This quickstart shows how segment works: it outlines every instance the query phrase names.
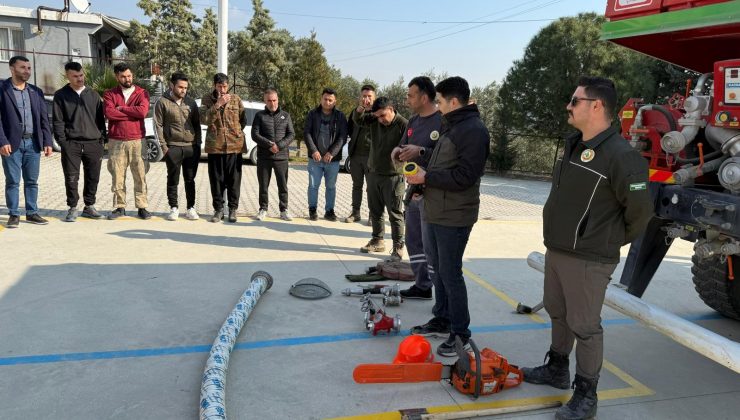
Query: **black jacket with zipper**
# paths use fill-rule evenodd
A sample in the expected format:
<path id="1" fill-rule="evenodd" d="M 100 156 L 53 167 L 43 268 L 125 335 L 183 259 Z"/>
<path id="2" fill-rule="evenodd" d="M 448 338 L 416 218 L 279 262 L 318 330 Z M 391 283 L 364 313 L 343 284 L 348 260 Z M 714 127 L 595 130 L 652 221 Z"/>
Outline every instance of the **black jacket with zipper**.
<path id="1" fill-rule="evenodd" d="M 252 139 L 257 143 L 258 149 L 257 153 L 258 159 L 283 160 L 289 160 L 289 146 L 295 138 L 295 134 L 291 117 L 289 113 L 279 108 L 273 113 L 266 108 L 256 114 L 252 123 L 251 134 Z M 270 149 L 274 143 L 278 146 L 279 151 L 273 154 Z"/>
<path id="2" fill-rule="evenodd" d="M 55 92 L 53 101 L 52 118 L 53 134 L 62 147 L 65 141 L 69 140 L 86 141 L 102 141 L 106 132 L 103 102 L 99 94 L 87 86 L 79 95 L 68 84 Z"/>
<path id="3" fill-rule="evenodd" d="M 342 149 L 347 138 L 348 128 L 348 123 L 344 114 L 335 107 L 332 112 L 330 124 L 330 134 L 332 141 L 329 147 L 328 153 L 332 154 L 332 162 L 337 162 L 341 160 L 342 156 Z M 319 151 L 317 145 L 321 121 L 322 109 L 320 105 L 318 107 L 309 111 L 306 120 L 304 130 L 304 137 L 308 151 L 309 159 L 314 152 Z"/>
<path id="4" fill-rule="evenodd" d="M 481 120 L 477 105 L 473 104 L 461 107 L 443 116 L 440 136 L 435 146 L 426 171 L 424 197 L 425 222 L 444 226 L 461 227 L 473 226 L 477 222 L 480 203 L 480 180 L 484 174 L 486 162 L 490 152 L 490 137 L 487 129 Z"/>
<path id="5" fill-rule="evenodd" d="M 566 138 L 563 157 L 558 159 L 555 166 L 551 191 L 543 210 L 543 224 L 544 244 L 549 249 L 572 254 L 583 259 L 604 263 L 618 263 L 622 246 L 635 240 L 644 229 L 653 214 L 653 204 L 648 191 L 648 162 L 613 128 L 609 128 L 584 143 L 581 132 Z"/>

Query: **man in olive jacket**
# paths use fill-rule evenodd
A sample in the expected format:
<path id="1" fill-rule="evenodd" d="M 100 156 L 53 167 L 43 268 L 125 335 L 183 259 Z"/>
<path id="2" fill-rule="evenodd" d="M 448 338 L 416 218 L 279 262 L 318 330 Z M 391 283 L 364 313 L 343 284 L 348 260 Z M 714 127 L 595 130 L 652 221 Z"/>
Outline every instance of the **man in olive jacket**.
<path id="1" fill-rule="evenodd" d="M 171 89 L 162 96 L 155 106 L 153 120 L 156 134 L 163 151 L 167 169 L 167 195 L 170 212 L 167 216 L 166 220 L 175 221 L 179 217 L 178 202 L 178 190 L 179 178 L 182 171 L 186 196 L 187 211 L 185 217 L 189 220 L 198 220 L 199 216 L 195 209 L 195 180 L 200 159 L 202 135 L 198 108 L 194 100 L 186 96 L 189 86 L 189 81 L 186 75 L 180 72 L 175 72 L 170 77 Z"/>
<path id="2" fill-rule="evenodd" d="M 431 267 L 431 275 L 435 291 L 434 317 L 426 324 L 412 328 L 411 334 L 443 336 L 449 334 L 448 339 L 437 348 L 437 353 L 442 356 L 454 356 L 456 336 L 467 347 L 471 335 L 467 291 L 462 271 L 462 259 L 473 225 L 477 222 L 480 202 L 480 182 L 489 153 L 490 138 L 487 129 L 481 120 L 479 110 L 475 104 L 469 104 L 470 89 L 466 80 L 460 77 L 450 77 L 436 85 L 438 109 L 443 115 L 440 135 L 426 170 L 420 168 L 417 174 L 406 176 L 410 184 L 424 184 L 424 213 L 426 224 L 426 254 Z"/>
<path id="3" fill-rule="evenodd" d="M 406 132 L 408 120 L 396 112 L 394 103 L 387 97 L 379 97 L 374 102 L 370 110 L 365 110 L 363 106 L 358 107 L 353 115 L 353 123 L 364 126 L 370 131 L 371 143 L 368 161 L 368 198 L 369 216 L 372 227 L 372 238 L 366 245 L 360 248 L 360 252 L 385 252 L 384 236 L 385 232 L 385 225 L 382 212 L 387 211 L 389 216 L 393 246 L 391 253 L 391 260 L 398 261 L 402 259 L 405 242 L 405 230 L 403 210 L 403 197 L 405 189 L 405 185 L 401 171 L 401 164 L 393 160 L 391 153 L 398 145 Z"/>
<path id="4" fill-rule="evenodd" d="M 596 77 L 582 77 L 567 107 L 569 124 L 579 131 L 566 140 L 563 157 L 558 160 L 554 169 L 552 187 L 543 211 L 544 242 L 547 248 L 544 285 L 544 305 L 552 321 L 552 342 L 544 365 L 532 368 L 523 368 L 525 381 L 565 389 L 570 387 L 569 355 L 576 340 L 576 375 L 573 383 L 575 390 L 569 402 L 558 410 L 556 417 L 560 419 L 594 418 L 597 410 L 597 385 L 603 359 L 603 333 L 600 314 L 608 284 L 619 260 L 621 247 L 633 241 L 645 227 L 653 214 L 653 206 L 647 189 L 648 167 L 646 160 L 610 125 L 615 112 L 617 94 L 612 80 Z"/>
<path id="5" fill-rule="evenodd" d="M 234 224 L 237 220 L 236 213 L 239 203 L 242 166 L 242 152 L 245 142 L 245 135 L 242 131 L 247 124 L 243 105 L 239 96 L 228 93 L 229 88 L 228 75 L 218 72 L 214 77 L 214 91 L 202 98 L 200 110 L 200 116 L 202 123 L 208 126 L 205 143 L 205 151 L 208 155 L 208 168 L 214 212 L 210 221 L 216 223 L 224 218 L 224 192 L 228 194 L 228 221 Z"/>
<path id="6" fill-rule="evenodd" d="M 290 114 L 280 108 L 278 94 L 275 89 L 268 89 L 264 93 L 265 110 L 259 111 L 255 116 L 252 124 L 251 135 L 258 148 L 257 175 L 259 187 L 259 210 L 257 220 L 263 220 L 266 216 L 268 208 L 268 190 L 272 172 L 274 171 L 278 187 L 280 218 L 286 221 L 292 220 L 288 210 L 288 195 L 289 147 L 295 136 L 292 120 Z"/>

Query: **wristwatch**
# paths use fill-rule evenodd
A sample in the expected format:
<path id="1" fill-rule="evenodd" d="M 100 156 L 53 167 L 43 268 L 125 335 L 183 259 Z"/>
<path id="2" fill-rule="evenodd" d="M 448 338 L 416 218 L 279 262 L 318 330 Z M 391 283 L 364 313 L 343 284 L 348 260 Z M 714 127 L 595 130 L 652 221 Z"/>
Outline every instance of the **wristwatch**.
<path id="1" fill-rule="evenodd" d="M 425 155 L 426 153 L 426 148 L 422 147 L 421 147 L 419 151 L 419 156 L 421 157 Z"/>

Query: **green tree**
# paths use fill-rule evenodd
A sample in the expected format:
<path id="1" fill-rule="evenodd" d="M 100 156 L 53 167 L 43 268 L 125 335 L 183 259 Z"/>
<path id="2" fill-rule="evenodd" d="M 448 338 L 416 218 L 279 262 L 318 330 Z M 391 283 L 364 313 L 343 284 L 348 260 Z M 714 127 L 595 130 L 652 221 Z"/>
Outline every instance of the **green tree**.
<path id="1" fill-rule="evenodd" d="M 234 34 L 230 43 L 231 57 L 230 71 L 236 74 L 237 83 L 242 84 L 247 87 L 247 95 L 254 99 L 261 99 L 261 94 L 267 87 L 275 87 L 279 85 L 288 65 L 288 58 L 286 54 L 286 48 L 294 39 L 287 30 L 275 30 L 275 23 L 269 14 L 269 10 L 264 8 L 262 0 L 252 0 L 254 14 L 245 30 Z"/>
<path id="2" fill-rule="evenodd" d="M 190 0 L 140 0 L 137 5 L 151 21 L 148 25 L 133 20 L 128 34 L 130 38 L 132 47 L 127 56 L 132 59 L 132 65 L 138 78 L 148 78 L 157 68 L 165 83 L 172 72 L 181 71 L 188 75 L 195 89 L 192 93 L 196 95 L 204 93 L 198 91 L 209 85 L 206 79 L 214 73 L 216 65 L 216 19 L 212 10 L 207 8 L 205 18 L 202 22 L 192 11 L 192 6 Z"/>
<path id="3" fill-rule="evenodd" d="M 524 133 L 535 133 L 555 138 L 569 131 L 566 115 L 565 106 L 575 88 L 578 78 L 583 75 L 599 75 L 611 78 L 616 84 L 620 105 L 630 96 L 642 97 L 651 101 L 664 92 L 675 88 L 673 78 L 663 76 L 666 64 L 614 44 L 599 40 L 601 25 L 605 19 L 593 13 L 584 13 L 574 17 L 561 18 L 544 28 L 530 41 L 521 60 L 517 60 L 507 74 L 499 93 L 499 106 L 505 107 L 511 119 L 506 125 L 513 130 Z"/>
<path id="4" fill-rule="evenodd" d="M 307 111 L 319 105 L 322 89 L 330 86 L 332 81 L 330 68 L 324 54 L 324 48 L 316 38 L 316 33 L 312 32 L 310 37 L 300 38 L 290 43 L 286 49 L 288 60 L 288 64 L 282 74 L 278 87 L 281 97 L 282 107 L 291 114 L 296 132 L 297 143 L 300 148 Z"/>

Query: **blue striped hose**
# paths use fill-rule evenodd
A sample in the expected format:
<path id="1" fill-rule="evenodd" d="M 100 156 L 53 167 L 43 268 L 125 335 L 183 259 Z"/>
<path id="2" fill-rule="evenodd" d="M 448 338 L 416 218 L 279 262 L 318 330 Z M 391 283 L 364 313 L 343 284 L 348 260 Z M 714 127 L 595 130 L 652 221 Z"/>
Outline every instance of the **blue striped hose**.
<path id="1" fill-rule="evenodd" d="M 223 324 L 212 346 L 205 368 L 202 381 L 200 399 L 200 420 L 207 420 L 226 419 L 225 394 L 226 372 L 228 368 L 230 355 L 239 334 L 246 321 L 263 293 L 271 288 L 273 281 L 271 275 L 263 271 L 259 271 L 252 274 L 250 287 L 245 291 Z"/>

